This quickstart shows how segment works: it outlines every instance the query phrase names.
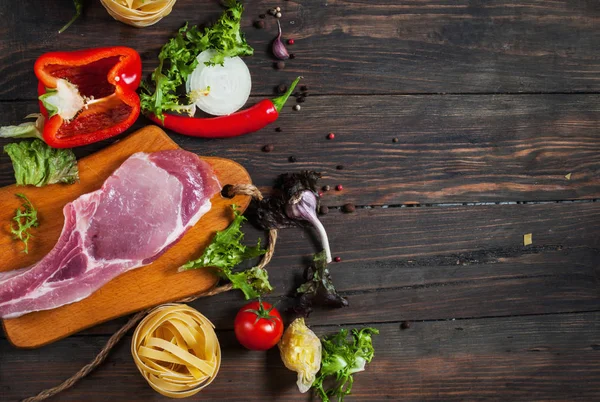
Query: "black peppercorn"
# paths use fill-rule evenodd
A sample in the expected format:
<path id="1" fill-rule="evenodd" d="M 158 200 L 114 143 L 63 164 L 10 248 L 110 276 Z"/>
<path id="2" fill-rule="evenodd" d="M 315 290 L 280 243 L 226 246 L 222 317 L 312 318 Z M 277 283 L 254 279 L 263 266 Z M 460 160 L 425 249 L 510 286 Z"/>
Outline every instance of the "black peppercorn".
<path id="1" fill-rule="evenodd" d="M 325 215 L 329 212 L 329 208 L 326 206 L 321 206 L 319 210 L 319 212 L 321 215 Z"/>
<path id="2" fill-rule="evenodd" d="M 274 66 L 275 66 L 276 69 L 280 70 L 285 68 L 285 63 L 283 61 L 279 61 L 277 62 L 276 62 Z"/>
<path id="3" fill-rule="evenodd" d="M 275 131 L 278 132 L 282 132 L 283 130 L 282 131 L 281 127 L 279 127 L 275 128 Z"/>
<path id="4" fill-rule="evenodd" d="M 337 165 L 336 168 L 338 170 L 343 170 L 344 168 L 344 166 L 342 165 Z"/>
<path id="5" fill-rule="evenodd" d="M 398 142 L 398 138 L 394 138 L 393 137 L 392 142 L 397 143 Z"/>
<path id="6" fill-rule="evenodd" d="M 262 150 L 264 151 L 262 152 L 269 152 L 273 151 L 274 147 L 274 145 L 272 144 L 268 144 L 264 146 Z"/>
<path id="7" fill-rule="evenodd" d="M 330 191 L 331 187 L 328 185 L 324 185 L 322 188 L 323 191 Z"/>
<path id="8" fill-rule="evenodd" d="M 302 103 L 305 102 L 305 98 L 304 96 L 300 96 L 296 98 L 296 100 L 298 103 Z"/>
<path id="9" fill-rule="evenodd" d="M 295 57 L 295 54 L 291 53 L 290 55 L 289 53 L 289 58 L 291 59 L 295 59 L 296 55 Z"/>
<path id="10" fill-rule="evenodd" d="M 291 156 L 288 158 L 289 162 L 293 163 L 297 161 L 297 158 L 295 156 Z"/>
<path id="11" fill-rule="evenodd" d="M 266 14 L 261 14 L 258 16 L 262 19 L 266 18 Z"/>
<path id="12" fill-rule="evenodd" d="M 408 329 L 412 326 L 411 325 L 410 321 L 403 321 L 400 326 L 402 330 Z"/>
<path id="13" fill-rule="evenodd" d="M 302 85 L 300 88 L 301 91 L 303 92 L 307 92 L 308 88 L 306 85 Z"/>
<path id="14" fill-rule="evenodd" d="M 280 84 L 277 88 L 277 90 L 278 92 L 283 94 L 284 93 L 287 91 L 287 86 L 283 84 Z"/>
<path id="15" fill-rule="evenodd" d="M 344 205 L 343 204 L 342 211 L 346 213 L 351 213 L 355 212 L 356 208 L 354 204 L 348 203 Z"/>
<path id="16" fill-rule="evenodd" d="M 257 29 L 261 29 L 265 28 L 265 22 L 262 20 L 257 20 L 259 21 L 255 21 L 254 25 Z"/>

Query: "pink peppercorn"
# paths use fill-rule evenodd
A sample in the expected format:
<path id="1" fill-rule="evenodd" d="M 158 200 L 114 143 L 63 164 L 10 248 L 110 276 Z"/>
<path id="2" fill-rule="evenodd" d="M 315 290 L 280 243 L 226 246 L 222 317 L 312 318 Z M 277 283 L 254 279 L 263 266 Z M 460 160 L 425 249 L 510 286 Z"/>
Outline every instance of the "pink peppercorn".
<path id="1" fill-rule="evenodd" d="M 323 197 L 323 192 L 318 192 L 319 197 Z"/>
<path id="2" fill-rule="evenodd" d="M 295 42 L 294 39 L 288 39 L 288 41 L 287 41 L 289 45 L 294 45 Z"/>
<path id="3" fill-rule="evenodd" d="M 327 139 L 332 140 L 335 138 L 335 134 L 334 133 L 330 133 L 327 135 Z"/>
<path id="4" fill-rule="evenodd" d="M 341 262 L 341 257 L 337 256 L 339 257 L 335 257 L 334 260 L 336 262 Z"/>
<path id="5" fill-rule="evenodd" d="M 335 189 L 338 191 L 342 191 L 343 190 L 343 186 L 340 184 L 338 185 L 337 185 Z"/>

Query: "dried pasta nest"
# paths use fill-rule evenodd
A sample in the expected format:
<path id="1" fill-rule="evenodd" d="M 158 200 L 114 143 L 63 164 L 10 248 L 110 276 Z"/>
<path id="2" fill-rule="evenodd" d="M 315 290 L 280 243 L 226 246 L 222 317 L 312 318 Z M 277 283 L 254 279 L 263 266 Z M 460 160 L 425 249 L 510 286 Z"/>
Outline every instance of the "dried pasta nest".
<path id="1" fill-rule="evenodd" d="M 169 14 L 176 0 L 101 0 L 101 2 L 108 12 L 113 18 L 126 24 L 141 28 L 155 24 L 161 19 Z"/>
<path id="2" fill-rule="evenodd" d="M 151 387 L 164 396 L 175 398 L 182 398 L 194 395 L 212 382 L 216 376 L 220 367 L 221 357 L 220 346 L 212 323 L 196 310 L 184 304 L 165 304 L 154 309 L 143 319 L 134 332 L 131 348 L 134 361 L 139 370 Z"/>

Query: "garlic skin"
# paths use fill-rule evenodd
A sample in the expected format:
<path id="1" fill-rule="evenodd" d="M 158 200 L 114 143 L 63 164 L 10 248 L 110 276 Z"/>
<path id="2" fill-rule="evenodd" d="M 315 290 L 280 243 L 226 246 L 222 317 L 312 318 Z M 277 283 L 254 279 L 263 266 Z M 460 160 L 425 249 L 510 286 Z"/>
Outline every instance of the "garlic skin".
<path id="1" fill-rule="evenodd" d="M 332 256 L 327 234 L 324 227 L 318 218 L 317 213 L 318 199 L 314 192 L 307 190 L 303 190 L 295 200 L 291 200 L 291 203 L 286 206 L 285 213 L 291 219 L 303 220 L 308 222 L 316 229 L 323 248 L 326 254 L 326 262 L 329 263 L 332 261 Z"/>
<path id="2" fill-rule="evenodd" d="M 278 345 L 283 363 L 289 369 L 298 373 L 297 385 L 301 393 L 307 392 L 311 387 L 321 366 L 322 347 L 320 339 L 305 325 L 304 318 L 297 318 L 288 327 L 284 333 Z"/>
<path id="3" fill-rule="evenodd" d="M 290 58 L 289 54 L 286 48 L 281 39 L 282 32 L 281 27 L 279 20 L 277 20 L 278 28 L 278 36 L 273 40 L 272 47 L 272 51 L 274 56 L 278 59 L 282 60 L 286 60 Z"/>

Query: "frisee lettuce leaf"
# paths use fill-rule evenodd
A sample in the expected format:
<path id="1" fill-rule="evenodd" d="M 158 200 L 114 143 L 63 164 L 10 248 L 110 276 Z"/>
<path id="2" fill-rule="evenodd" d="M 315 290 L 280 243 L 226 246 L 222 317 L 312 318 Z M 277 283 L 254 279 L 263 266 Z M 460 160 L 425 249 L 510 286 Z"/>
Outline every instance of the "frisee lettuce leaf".
<path id="1" fill-rule="evenodd" d="M 326 336 L 321 339 L 322 349 L 322 354 L 321 367 L 312 386 L 315 390 L 317 394 L 324 402 L 328 402 L 333 396 L 339 401 L 343 401 L 343 398 L 351 393 L 353 381 L 353 374 L 365 370 L 366 363 L 370 363 L 374 356 L 374 349 L 372 343 L 372 336 L 380 332 L 374 328 L 364 328 L 362 329 L 353 329 L 351 339 L 348 339 L 348 330 L 342 329 L 337 333 L 332 335 Z M 333 384 L 329 389 L 324 387 L 324 382 L 327 378 L 334 380 Z"/>
<path id="2" fill-rule="evenodd" d="M 23 200 L 22 206 L 16 210 L 15 215 L 13 218 L 14 223 L 11 226 L 11 232 L 15 240 L 21 240 L 25 246 L 23 252 L 27 254 L 28 252 L 28 241 L 32 236 L 29 231 L 32 227 L 36 227 L 40 224 L 37 217 L 37 211 L 33 206 L 29 199 L 23 194 L 14 194 Z"/>
<path id="3" fill-rule="evenodd" d="M 4 146 L 4 151 L 8 154 L 12 161 L 17 185 L 33 185 L 37 187 L 41 187 L 49 184 L 60 183 L 64 183 L 71 184 L 79 180 L 78 170 L 76 158 L 72 150 L 68 149 L 58 149 L 52 148 L 39 139 L 31 141 L 22 141 L 18 143 L 11 143 Z"/>
<path id="4" fill-rule="evenodd" d="M 233 268 L 245 260 L 263 255 L 267 251 L 260 247 L 260 238 L 257 245 L 253 247 L 242 245 L 244 234 L 241 230 L 242 223 L 246 221 L 245 217 L 239 213 L 236 206 L 232 205 L 234 219 L 228 228 L 217 232 L 211 243 L 205 250 L 200 258 L 188 262 L 178 269 L 182 271 L 210 267 L 215 268 L 219 276 L 231 282 L 234 289 L 240 289 L 244 294 L 246 299 L 256 298 L 273 289 L 269 282 L 267 271 L 262 268 L 256 267 L 240 272 L 233 272 Z"/>
<path id="5" fill-rule="evenodd" d="M 229 7 L 221 16 L 215 24 L 210 27 L 202 29 L 197 26 L 190 26 L 186 23 L 162 48 L 159 54 L 159 65 L 152 73 L 150 82 L 145 81 L 141 85 L 140 99 L 142 111 L 146 113 L 153 113 L 158 119 L 164 120 L 164 112 L 168 111 L 193 114 L 194 110 L 193 105 L 189 98 L 181 97 L 176 90 L 185 84 L 186 80 L 196 67 L 198 62 L 196 58 L 203 50 L 214 49 L 216 53 L 207 65 L 223 64 L 225 57 L 246 56 L 252 55 L 254 51 L 247 43 L 241 29 L 241 18 L 243 10 L 243 4 L 236 2 L 230 2 Z"/>

